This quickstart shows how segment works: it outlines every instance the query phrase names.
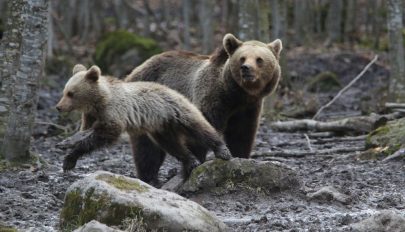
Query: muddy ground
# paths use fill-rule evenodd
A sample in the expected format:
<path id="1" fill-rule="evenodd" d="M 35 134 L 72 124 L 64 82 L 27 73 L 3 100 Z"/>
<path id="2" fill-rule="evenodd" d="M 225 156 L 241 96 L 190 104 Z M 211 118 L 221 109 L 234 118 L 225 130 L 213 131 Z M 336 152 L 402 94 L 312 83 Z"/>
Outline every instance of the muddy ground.
<path id="1" fill-rule="evenodd" d="M 297 192 L 286 191 L 269 194 L 250 192 L 236 192 L 225 195 L 214 195 L 202 194 L 191 198 L 211 211 L 232 228 L 233 231 L 349 231 L 349 225 L 367 217 L 380 209 L 396 209 L 405 214 L 405 161 L 383 163 L 377 160 L 358 160 L 359 151 L 324 154 L 317 154 L 316 150 L 344 147 L 364 147 L 365 139 L 344 140 L 342 136 L 335 135 L 323 137 L 318 134 L 308 133 L 311 144 L 316 154 L 302 157 L 260 157 L 259 160 L 275 160 L 289 165 L 295 169 L 303 182 L 303 187 Z M 75 170 L 69 173 L 63 173 L 61 168 L 64 152 L 55 148 L 55 144 L 63 139 L 61 131 L 47 122 L 59 123 L 58 114 L 51 108 L 58 100 L 63 84 L 62 80 L 42 90 L 36 129 L 32 149 L 46 161 L 46 165 L 40 164 L 22 169 L 10 170 L 0 173 L 0 221 L 22 230 L 39 231 L 57 231 L 59 212 L 63 204 L 64 193 L 69 185 L 89 173 L 99 170 L 104 170 L 129 176 L 136 177 L 129 145 L 126 141 L 84 157 L 79 161 Z M 370 60 L 369 56 L 346 54 L 315 54 L 311 55 L 289 54 L 287 69 L 298 81 L 303 81 L 322 71 L 329 70 L 336 72 L 343 85 L 347 84 Z M 324 113 L 323 119 L 344 117 L 350 115 L 361 114 L 364 101 L 375 102 L 383 97 L 377 91 L 383 88 L 388 78 L 388 71 L 380 64 L 375 66 L 333 106 Z M 267 121 L 263 119 L 257 138 L 254 154 L 279 150 L 286 151 L 305 150 L 309 149 L 304 132 L 290 133 L 273 132 L 269 127 Z M 310 200 L 306 195 L 326 186 L 333 186 L 340 192 L 349 197 L 347 202 Z M 173 159 L 168 157 L 160 172 L 161 181 L 166 181 L 180 165 Z M 318 94 L 320 104 L 333 97 L 336 92 Z"/>

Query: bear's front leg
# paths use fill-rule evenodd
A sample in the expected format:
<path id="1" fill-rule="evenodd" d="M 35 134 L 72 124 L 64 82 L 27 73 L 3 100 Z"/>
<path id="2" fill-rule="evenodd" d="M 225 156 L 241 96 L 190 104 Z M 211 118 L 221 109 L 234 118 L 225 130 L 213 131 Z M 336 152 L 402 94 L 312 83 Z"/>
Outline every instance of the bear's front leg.
<path id="1" fill-rule="evenodd" d="M 83 139 L 77 142 L 73 147 L 69 155 L 65 156 L 63 164 L 63 170 L 66 171 L 73 169 L 76 165 L 77 160 L 82 156 L 95 150 L 112 144 L 118 139 L 122 131 L 122 127 L 112 122 L 104 123 L 97 122 L 93 125 L 93 129 L 91 130 L 91 134 L 87 136 Z"/>
<path id="2" fill-rule="evenodd" d="M 248 158 L 250 157 L 250 154 L 254 144 L 256 133 L 258 127 L 260 116 L 261 107 L 261 102 L 241 112 L 237 113 L 230 118 L 226 129 L 224 135 L 226 143 L 233 157 Z"/>

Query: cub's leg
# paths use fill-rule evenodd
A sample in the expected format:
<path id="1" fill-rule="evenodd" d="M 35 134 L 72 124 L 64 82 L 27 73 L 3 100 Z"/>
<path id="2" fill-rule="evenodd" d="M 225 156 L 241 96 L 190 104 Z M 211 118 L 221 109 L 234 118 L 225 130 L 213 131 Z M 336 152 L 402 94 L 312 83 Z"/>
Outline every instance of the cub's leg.
<path id="1" fill-rule="evenodd" d="M 227 127 L 224 134 L 226 143 L 233 157 L 248 158 L 250 157 L 250 154 L 254 144 L 256 133 L 258 127 L 261 107 L 261 103 L 259 106 L 253 107 L 242 112 L 238 112 L 229 119 Z"/>
<path id="2" fill-rule="evenodd" d="M 147 183 L 153 184 L 154 185 L 158 185 L 158 172 L 165 158 L 165 152 L 149 139 L 147 135 L 136 136 L 134 135 L 130 135 L 131 142 L 134 160 L 136 166 L 137 174 L 138 178 Z"/>
<path id="3" fill-rule="evenodd" d="M 70 170 L 74 168 L 78 159 L 85 154 L 89 153 L 97 149 L 113 144 L 119 137 L 122 131 L 122 129 L 119 125 L 112 122 L 104 123 L 96 122 L 93 126 L 92 130 L 93 130 L 91 134 L 82 140 L 78 141 L 73 147 L 69 155 L 65 156 L 63 164 L 63 170 L 65 171 Z"/>
<path id="4" fill-rule="evenodd" d="M 183 177 L 187 178 L 195 167 L 200 164 L 190 151 L 186 148 L 184 141 L 184 137 L 178 133 L 167 132 L 165 133 L 155 133 L 151 135 L 158 145 L 171 155 L 178 159 L 182 163 L 183 167 L 182 169 Z"/>

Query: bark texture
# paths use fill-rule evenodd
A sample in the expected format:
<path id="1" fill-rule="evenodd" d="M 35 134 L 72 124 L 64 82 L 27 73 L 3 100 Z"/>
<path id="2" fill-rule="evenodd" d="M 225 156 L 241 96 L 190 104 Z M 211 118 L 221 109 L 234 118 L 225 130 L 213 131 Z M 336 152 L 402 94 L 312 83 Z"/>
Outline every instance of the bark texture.
<path id="1" fill-rule="evenodd" d="M 11 12 L 8 22 L 8 31 L 5 40 L 5 63 L 3 67 L 3 78 L 5 82 L 3 87 L 7 90 L 7 100 L 9 101 L 8 116 L 5 120 L 6 128 L 2 148 L 2 152 L 6 159 L 11 160 L 22 160 L 29 157 L 30 138 L 34 124 L 37 102 L 38 101 L 37 90 L 39 86 L 39 81 L 42 76 L 47 43 L 48 13 L 48 0 L 16 0 L 14 1 L 9 1 L 9 12 Z"/>
<path id="2" fill-rule="evenodd" d="M 402 22 L 402 4 L 401 0 L 387 0 L 388 10 L 388 19 L 389 44 L 389 57 L 391 69 L 391 73 L 389 89 L 389 95 L 390 101 L 397 102 L 405 102 L 405 75 L 404 56 L 404 52 L 402 32 L 403 23 Z"/>

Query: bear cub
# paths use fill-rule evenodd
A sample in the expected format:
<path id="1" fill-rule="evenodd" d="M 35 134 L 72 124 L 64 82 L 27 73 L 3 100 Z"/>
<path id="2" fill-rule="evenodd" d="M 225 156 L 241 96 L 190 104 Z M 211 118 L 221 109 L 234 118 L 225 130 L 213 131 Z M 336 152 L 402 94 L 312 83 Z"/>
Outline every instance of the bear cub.
<path id="1" fill-rule="evenodd" d="M 226 146 L 222 138 L 192 103 L 179 93 L 160 84 L 147 82 L 137 82 L 127 83 L 113 77 L 102 76 L 99 67 L 93 66 L 87 70 L 83 65 L 79 64 L 73 68 L 73 75 L 68 81 L 64 88 L 63 95 L 56 107 L 58 111 L 65 112 L 76 110 L 82 112 L 82 120 L 81 131 L 85 130 L 90 134 L 74 144 L 71 151 L 65 158 L 63 164 L 64 171 L 74 168 L 78 159 L 83 155 L 99 148 L 113 144 L 124 131 L 129 134 L 131 146 L 134 152 L 140 136 L 146 136 L 158 147 L 178 159 L 183 164 L 183 174 L 187 177 L 198 162 L 203 162 L 205 158 L 193 152 L 189 147 L 198 146 L 213 151 L 216 157 L 227 160 L 231 158 L 230 152 Z M 136 163 L 137 170 L 146 168 L 141 166 L 150 164 Z M 159 163 L 163 162 L 164 157 L 157 157 Z"/>

